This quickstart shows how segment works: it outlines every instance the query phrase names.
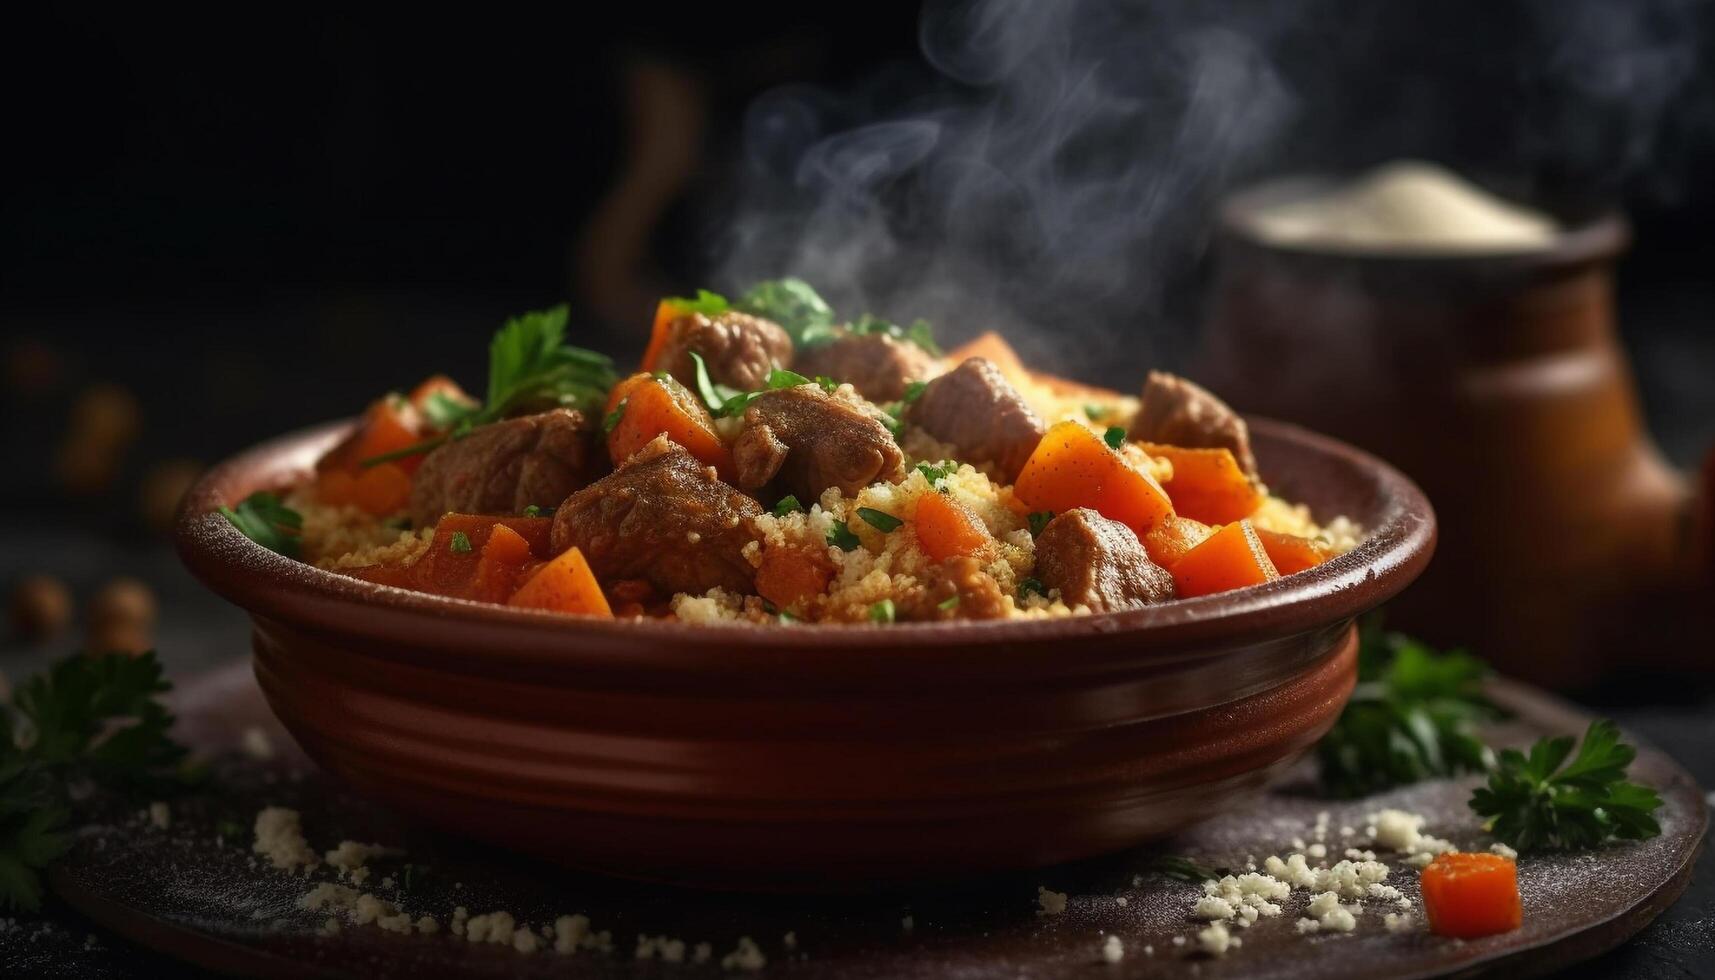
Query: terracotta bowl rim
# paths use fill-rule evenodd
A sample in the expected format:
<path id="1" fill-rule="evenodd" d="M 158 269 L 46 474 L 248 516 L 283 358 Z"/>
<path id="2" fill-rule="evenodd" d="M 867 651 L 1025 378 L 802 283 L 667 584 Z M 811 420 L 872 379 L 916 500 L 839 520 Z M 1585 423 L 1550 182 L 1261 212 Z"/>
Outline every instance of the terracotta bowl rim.
<path id="1" fill-rule="evenodd" d="M 1377 249 L 1354 245 L 1271 242 L 1256 235 L 1250 216 L 1261 207 L 1329 187 L 1354 175 L 1315 172 L 1275 176 L 1242 187 L 1225 196 L 1218 207 L 1219 227 L 1223 238 L 1266 253 L 1305 260 L 1388 268 L 1411 266 L 1454 272 L 1477 269 L 1525 272 L 1582 265 L 1612 259 L 1626 249 L 1631 239 L 1630 223 L 1622 212 L 1609 210 L 1586 216 L 1560 231 L 1551 245 L 1539 249 L 1484 252 L 1438 249 L 1431 247 L 1399 247 Z"/>
<path id="2" fill-rule="evenodd" d="M 1433 554 L 1437 529 L 1433 509 L 1421 490 L 1401 472 L 1367 452 L 1288 423 L 1250 416 L 1253 434 L 1323 458 L 1336 471 L 1343 465 L 1368 477 L 1360 486 L 1380 500 L 1379 515 L 1358 547 L 1317 567 L 1257 586 L 1119 612 L 1048 619 L 790 626 L 589 619 L 436 596 L 358 580 L 275 554 L 244 536 L 216 511 L 242 494 L 279 485 L 279 477 L 296 469 L 283 465 L 280 458 L 335 441 L 354 421 L 349 419 L 298 430 L 256 445 L 210 468 L 187 493 L 178 512 L 174 535 L 183 562 L 208 586 L 251 613 L 331 631 L 393 637 L 407 632 L 396 614 L 422 619 L 416 642 L 451 646 L 480 634 L 487 640 L 479 664 L 514 660 L 540 664 L 547 648 L 571 666 L 585 658 L 612 667 L 613 657 L 585 648 L 646 645 L 683 654 L 665 659 L 695 664 L 697 654 L 718 650 L 721 661 L 778 669 L 783 651 L 813 648 L 822 653 L 858 651 L 866 658 L 933 659 L 934 649 L 1026 643 L 1038 654 L 1066 660 L 1061 641 L 1126 634 L 1146 651 L 1236 646 L 1327 627 L 1366 612 L 1396 594 L 1418 576 Z M 379 614 L 352 620 L 353 606 Z M 603 642 L 565 643 L 571 637 Z"/>

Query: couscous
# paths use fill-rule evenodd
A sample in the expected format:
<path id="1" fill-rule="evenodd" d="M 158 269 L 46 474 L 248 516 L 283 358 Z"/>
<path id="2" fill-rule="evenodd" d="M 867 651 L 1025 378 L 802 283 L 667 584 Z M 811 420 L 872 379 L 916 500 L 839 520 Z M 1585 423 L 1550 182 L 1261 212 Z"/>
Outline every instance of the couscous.
<path id="1" fill-rule="evenodd" d="M 1270 495 L 1253 457 L 1244 421 L 1211 394 L 1181 378 L 1154 371 L 1135 397 L 1030 372 L 992 333 L 944 355 L 921 322 L 905 328 L 870 317 L 841 322 L 806 283 L 783 280 L 759 285 L 732 303 L 711 293 L 662 301 L 639 372 L 620 378 L 607 358 L 565 344 L 565 308 L 515 318 L 496 335 L 482 401 L 441 376 L 373 403 L 350 435 L 282 496 L 258 495 L 226 513 L 252 538 L 329 570 L 385 584 L 467 599 L 599 616 L 670 617 L 689 622 L 856 623 L 1067 616 L 1125 609 L 1257 584 L 1313 566 L 1356 545 L 1363 530 L 1340 516 L 1319 525 L 1306 507 Z"/>

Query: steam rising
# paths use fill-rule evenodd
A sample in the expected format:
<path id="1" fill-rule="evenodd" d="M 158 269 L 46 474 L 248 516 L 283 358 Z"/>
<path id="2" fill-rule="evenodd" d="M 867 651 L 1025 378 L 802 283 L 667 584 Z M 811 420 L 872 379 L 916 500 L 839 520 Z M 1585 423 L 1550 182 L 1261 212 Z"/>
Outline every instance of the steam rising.
<path id="1" fill-rule="evenodd" d="M 1422 40 L 1400 5 L 1301 0 L 1267 3 L 1092 0 L 977 0 L 931 4 L 921 21 L 921 51 L 937 78 L 887 72 L 862 91 L 841 97 L 805 88 L 780 89 L 757 100 L 746 117 L 744 173 L 715 247 L 717 279 L 726 289 L 786 273 L 810 279 L 842 312 L 930 318 L 948 340 L 999 328 L 1052 367 L 1126 381 L 1171 353 L 1177 337 L 1159 327 L 1198 268 L 1216 199 L 1235 184 L 1288 170 L 1353 168 L 1404 155 L 1450 158 L 1461 141 L 1493 156 L 1472 163 L 1532 187 L 1543 171 L 1612 185 L 1648 163 L 1661 121 L 1695 65 L 1694 0 L 1538 0 L 1480 23 L 1442 12 L 1440 26 L 1462 58 L 1426 70 L 1397 66 L 1385 39 L 1407 52 Z M 1468 120 L 1438 87 L 1483 65 L 1511 95 L 1476 90 L 1469 103 L 1480 109 L 1502 98 L 1501 139 L 1472 138 Z M 1460 33 L 1487 31 L 1491 52 Z"/>

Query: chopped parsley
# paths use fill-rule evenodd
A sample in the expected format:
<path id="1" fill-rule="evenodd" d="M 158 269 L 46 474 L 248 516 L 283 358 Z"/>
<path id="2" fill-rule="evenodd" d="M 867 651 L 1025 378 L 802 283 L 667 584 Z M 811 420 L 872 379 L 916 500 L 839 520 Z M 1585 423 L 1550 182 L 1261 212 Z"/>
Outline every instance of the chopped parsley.
<path id="1" fill-rule="evenodd" d="M 846 552 L 854 551 L 861 545 L 861 541 L 850 529 L 845 521 L 835 520 L 825 539 L 827 544 Z"/>
<path id="2" fill-rule="evenodd" d="M 284 505 L 278 496 L 270 492 L 258 491 L 247 497 L 235 507 L 221 507 L 220 512 L 231 524 L 247 537 L 270 550 L 287 557 L 296 558 L 300 555 L 301 515 Z"/>
<path id="3" fill-rule="evenodd" d="M 603 421 L 603 434 L 611 434 L 621 422 L 628 407 L 629 397 L 621 400 L 614 410 L 605 415 Z"/>
<path id="4" fill-rule="evenodd" d="M 932 487 L 938 490 L 943 490 L 945 481 L 956 471 L 956 465 L 942 464 L 918 463 L 915 469 L 922 474 Z"/>
<path id="5" fill-rule="evenodd" d="M 1653 813 L 1663 805 L 1655 789 L 1626 780 L 1627 769 L 1636 756 L 1636 749 L 1620 741 L 1620 731 L 1612 721 L 1600 720 L 1591 723 L 1575 756 L 1573 735 L 1541 739 L 1532 745 L 1527 755 L 1515 749 L 1502 750 L 1485 786 L 1477 787 L 1468 805 L 1487 820 L 1487 830 L 1519 851 L 1588 849 L 1611 840 L 1642 840 L 1660 835 L 1660 826 Z"/>
<path id="6" fill-rule="evenodd" d="M 455 531 L 451 536 L 449 544 L 449 550 L 455 553 L 469 553 L 473 550 L 471 541 L 466 533 L 462 531 Z"/>
<path id="7" fill-rule="evenodd" d="M 1096 421 L 1106 416 L 1108 411 L 1105 407 L 1094 403 L 1090 403 L 1083 406 L 1083 410 L 1087 418 L 1091 421 Z"/>
<path id="8" fill-rule="evenodd" d="M 874 623 L 889 624 L 895 622 L 896 611 L 894 602 L 890 599 L 883 599 L 872 605 L 869 610 L 869 619 Z"/>
<path id="9" fill-rule="evenodd" d="M 804 509 L 796 496 L 790 494 L 780 499 L 774 506 L 771 512 L 776 516 L 784 516 L 791 513 L 800 511 Z"/>
<path id="10" fill-rule="evenodd" d="M 423 414 L 436 429 L 447 429 L 456 425 L 477 411 L 479 406 L 472 402 L 462 400 L 451 397 L 443 391 L 433 391 L 420 407 Z"/>
<path id="11" fill-rule="evenodd" d="M 892 532 L 903 524 L 902 520 L 884 512 L 869 507 L 861 507 L 857 509 L 858 516 L 871 526 L 884 533 Z"/>
<path id="12" fill-rule="evenodd" d="M 934 340 L 931 326 L 926 320 L 917 319 L 908 326 L 903 326 L 867 313 L 850 322 L 848 329 L 851 334 L 860 336 L 874 334 L 886 336 L 895 340 L 913 343 L 935 356 L 940 356 L 944 353 Z"/>
<path id="13" fill-rule="evenodd" d="M 955 594 L 937 604 L 937 608 L 947 612 L 956 609 L 960 604 L 960 596 Z"/>
<path id="14" fill-rule="evenodd" d="M 697 351 L 687 351 L 695 366 L 695 379 L 698 393 L 706 407 L 713 413 L 724 414 L 731 403 L 745 394 L 727 386 L 714 383 L 709 374 L 703 357 Z"/>
<path id="15" fill-rule="evenodd" d="M 819 375 L 814 378 L 814 382 L 823 389 L 825 393 L 832 394 L 840 387 L 839 382 L 825 375 Z"/>
<path id="16" fill-rule="evenodd" d="M 523 516 L 528 517 L 533 517 L 552 516 L 554 512 L 555 508 L 544 508 L 538 505 L 530 504 L 525 507 L 523 511 Z"/>
<path id="17" fill-rule="evenodd" d="M 1040 511 L 1030 513 L 1027 518 L 1029 529 L 1033 538 L 1039 536 L 1056 515 L 1053 511 Z"/>
<path id="18" fill-rule="evenodd" d="M 834 339 L 836 335 L 832 327 L 835 316 L 831 307 L 812 287 L 801 279 L 789 277 L 760 282 L 750 287 L 733 305 L 740 311 L 765 318 L 781 326 L 791 338 L 795 348 L 801 349 Z"/>
<path id="19" fill-rule="evenodd" d="M 729 311 L 730 305 L 725 296 L 700 288 L 694 298 L 678 297 L 668 297 L 661 301 L 682 315 L 699 314 L 709 317 L 718 316 Z"/>
<path id="20" fill-rule="evenodd" d="M 1109 448 L 1117 450 L 1124 444 L 1126 437 L 1126 431 L 1123 427 L 1113 426 L 1107 428 L 1104 434 L 1103 439 Z"/>
<path id="21" fill-rule="evenodd" d="M 1033 577 L 1026 577 L 1018 583 L 1018 595 L 1022 600 L 1032 595 L 1047 596 L 1047 590 L 1041 581 Z"/>
<path id="22" fill-rule="evenodd" d="M 927 382 L 921 381 L 913 381 L 908 383 L 905 387 L 902 399 L 904 403 L 909 404 L 916 402 L 921 396 L 927 386 Z"/>

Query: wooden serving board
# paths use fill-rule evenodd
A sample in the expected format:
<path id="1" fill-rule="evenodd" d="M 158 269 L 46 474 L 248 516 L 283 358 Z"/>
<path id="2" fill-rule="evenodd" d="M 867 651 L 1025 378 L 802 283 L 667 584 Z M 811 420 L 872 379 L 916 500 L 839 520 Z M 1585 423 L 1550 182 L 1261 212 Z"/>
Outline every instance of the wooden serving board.
<path id="1" fill-rule="evenodd" d="M 1392 934 L 1382 926 L 1386 903 L 1368 902 L 1355 934 L 1306 937 L 1293 928 L 1308 896 L 1295 891 L 1282 915 L 1239 933 L 1244 944 L 1218 960 L 1194 952 L 1197 927 L 1188 914 L 1200 888 L 1150 870 L 1166 855 L 1234 868 L 1310 841 L 1318 811 L 1328 811 L 1330 860 L 1363 840 L 1364 814 L 1392 805 L 1428 816 L 1426 830 L 1471 850 L 1488 846 L 1466 804 L 1474 780 L 1430 782 L 1355 803 L 1314 797 L 1307 766 L 1253 805 L 1214 815 L 1194 830 L 1158 846 L 1073 865 L 867 896 L 828 898 L 712 894 L 575 874 L 420 831 L 320 775 L 273 722 L 244 662 L 185 685 L 177 696 L 183 738 L 219 758 L 212 786 L 171 802 L 171 827 L 158 830 L 130 804 L 98 800 L 71 853 L 51 870 L 50 885 L 63 900 L 126 938 L 202 967 L 249 976 L 661 977 L 723 974 L 719 961 L 746 935 L 767 955 L 767 974 L 819 978 L 1146 976 L 1322 977 L 1346 975 L 1539 974 L 1597 954 L 1633 934 L 1676 899 L 1687 883 L 1709 820 L 1702 792 L 1677 764 L 1646 746 L 1634 767 L 1634 777 L 1658 787 L 1665 801 L 1660 838 L 1581 854 L 1526 858 L 1519 867 L 1526 922 L 1517 932 L 1472 942 L 1441 940 L 1422 929 Z M 266 804 L 297 808 L 310 844 L 321 852 L 346 839 L 403 847 L 404 857 L 374 861 L 366 889 L 442 924 L 435 935 L 402 935 L 348 923 L 335 935 L 320 934 L 328 914 L 299 910 L 296 900 L 319 882 L 337 880 L 326 865 L 307 878 L 278 873 L 250 852 L 253 817 Z M 564 914 L 581 913 L 612 936 L 612 952 L 521 953 L 506 945 L 476 945 L 448 933 L 452 910 L 462 904 L 472 915 L 503 910 L 538 929 Z M 1589 718 L 1523 685 L 1499 682 L 1492 693 L 1517 716 L 1491 736 L 1504 744 L 1583 729 Z M 635 956 L 639 934 L 712 945 L 710 961 L 670 963 Z M 242 732 L 253 725 L 269 733 L 275 758 L 261 762 L 239 750 Z M 1038 915 L 1038 885 L 1071 896 L 1063 914 Z M 1396 860 L 1389 881 L 1416 900 L 1416 873 Z M 1116 964 L 1100 955 L 1107 934 L 1119 935 L 1127 954 Z"/>

